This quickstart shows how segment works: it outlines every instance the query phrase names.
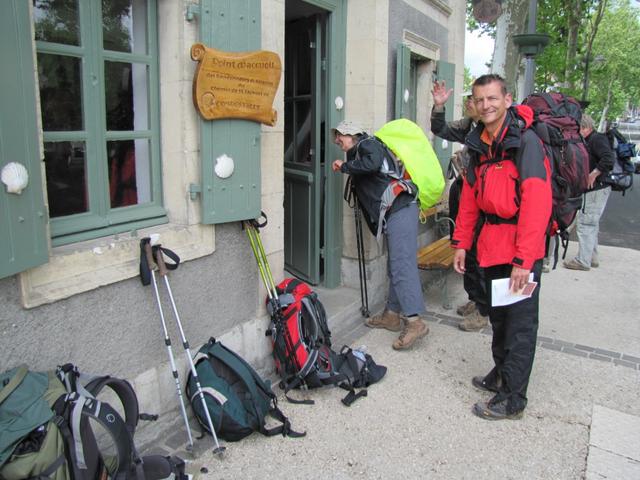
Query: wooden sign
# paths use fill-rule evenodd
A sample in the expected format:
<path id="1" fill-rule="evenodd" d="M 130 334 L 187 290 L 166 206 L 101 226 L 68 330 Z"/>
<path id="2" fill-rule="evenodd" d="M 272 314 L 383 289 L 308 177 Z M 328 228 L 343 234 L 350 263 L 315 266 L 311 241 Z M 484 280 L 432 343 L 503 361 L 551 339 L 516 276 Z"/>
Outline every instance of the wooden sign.
<path id="1" fill-rule="evenodd" d="M 199 42 L 191 47 L 191 58 L 199 63 L 194 77 L 193 92 L 194 104 L 204 119 L 210 120 L 225 118 L 240 118 L 256 121 L 272 126 L 276 123 L 277 113 L 272 107 L 274 98 L 280 81 L 282 68 L 280 58 L 276 53 L 268 51 L 238 52 L 226 52 L 207 47 Z"/>

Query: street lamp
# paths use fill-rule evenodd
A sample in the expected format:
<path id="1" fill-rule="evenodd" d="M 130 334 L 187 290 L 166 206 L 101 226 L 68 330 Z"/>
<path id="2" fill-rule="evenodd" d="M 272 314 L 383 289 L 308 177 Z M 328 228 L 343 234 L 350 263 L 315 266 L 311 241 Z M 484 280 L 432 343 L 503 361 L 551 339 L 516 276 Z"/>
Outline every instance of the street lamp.
<path id="1" fill-rule="evenodd" d="M 602 66 L 606 63 L 606 58 L 602 55 L 597 55 L 591 59 L 591 55 L 585 55 L 584 62 L 585 65 L 582 91 L 581 102 L 588 103 L 587 101 L 589 85 L 589 77 L 590 73 L 589 71 L 590 63 L 593 63 L 594 68 Z"/>

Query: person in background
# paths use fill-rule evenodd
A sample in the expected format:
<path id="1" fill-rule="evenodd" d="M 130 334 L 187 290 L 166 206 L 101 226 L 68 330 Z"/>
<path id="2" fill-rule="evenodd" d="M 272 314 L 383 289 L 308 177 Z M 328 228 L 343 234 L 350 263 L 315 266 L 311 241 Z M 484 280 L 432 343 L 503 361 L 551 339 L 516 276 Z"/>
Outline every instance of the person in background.
<path id="1" fill-rule="evenodd" d="M 429 330 L 424 319 L 425 305 L 417 263 L 418 204 L 416 199 L 417 189 L 411 182 L 395 179 L 385 172 L 395 164 L 389 157 L 385 146 L 376 138 L 368 135 L 356 122 L 342 121 L 332 131 L 334 141 L 346 155 L 346 161 L 337 158 L 332 165 L 333 171 L 350 175 L 355 188 L 356 196 L 370 230 L 376 237 L 385 234 L 388 253 L 387 266 L 389 286 L 386 304 L 383 312 L 366 320 L 366 325 L 373 328 L 382 328 L 401 333 L 391 346 L 398 351 L 411 348 L 417 340 L 427 335 Z"/>
<path id="2" fill-rule="evenodd" d="M 465 273 L 463 279 L 463 285 L 468 297 L 469 301 L 457 308 L 456 312 L 465 318 L 457 325 L 462 331 L 478 331 L 488 325 L 488 310 L 487 299 L 482 268 L 478 265 L 476 253 L 476 241 L 465 257 Z M 470 91 L 464 93 L 465 103 L 465 115 L 462 119 L 446 123 L 445 117 L 445 104 L 452 93 L 452 89 L 447 90 L 444 80 L 443 82 L 435 82 L 432 92 L 434 103 L 431 115 L 431 130 L 436 136 L 454 142 L 463 143 L 467 134 L 476 127 L 479 120 L 479 116 L 476 110 L 472 95 Z M 454 220 L 457 216 L 463 176 L 465 175 L 469 160 L 468 148 L 465 147 L 454 155 L 454 165 L 458 163 L 456 179 L 452 182 L 449 192 L 449 214 Z M 475 233 L 479 233 L 482 226 L 482 219 L 480 216 Z"/>
<path id="3" fill-rule="evenodd" d="M 577 225 L 576 230 L 579 243 L 579 250 L 577 256 L 562 264 L 567 269 L 586 271 L 599 266 L 598 243 L 599 223 L 611 191 L 611 187 L 605 184 L 601 180 L 613 167 L 615 159 L 615 153 L 611 148 L 607 135 L 594 131 L 594 120 L 588 115 L 584 114 L 581 121 L 580 132 L 586 141 L 589 154 L 590 171 L 589 178 L 589 189 L 585 196 L 584 207 L 577 213 Z"/>
<path id="4" fill-rule="evenodd" d="M 452 246 L 455 250 L 454 269 L 464 275 L 466 254 L 476 240 L 476 227 L 480 215 L 485 220 L 477 240 L 477 253 L 479 265 L 484 268 L 486 289 L 489 293 L 489 316 L 492 328 L 492 351 L 494 366 L 488 374 L 472 378 L 472 384 L 478 389 L 490 392 L 494 395 L 489 401 L 480 401 L 474 404 L 472 412 L 481 418 L 491 420 L 516 419 L 521 417 L 527 405 L 527 390 L 534 360 L 537 337 L 542 259 L 545 255 L 545 236 L 552 209 L 551 176 L 551 165 L 540 139 L 530 128 L 533 121 L 533 111 L 529 106 L 512 106 L 512 97 L 507 91 L 504 79 L 493 73 L 475 79 L 472 90 L 475 105 L 480 118 L 478 126 L 467 135 L 465 142 L 471 155 L 469 167 L 465 176 Z M 531 280 L 538 283 L 529 297 L 509 305 L 493 306 L 491 288 L 493 280 L 508 278 L 509 289 L 514 292 L 522 291 Z"/>

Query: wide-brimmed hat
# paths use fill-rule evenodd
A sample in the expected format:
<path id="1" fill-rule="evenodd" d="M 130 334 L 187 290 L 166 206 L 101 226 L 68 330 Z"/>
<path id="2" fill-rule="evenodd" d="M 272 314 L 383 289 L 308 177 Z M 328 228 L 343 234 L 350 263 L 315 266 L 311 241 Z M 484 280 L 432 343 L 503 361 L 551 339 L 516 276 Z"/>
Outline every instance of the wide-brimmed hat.
<path id="1" fill-rule="evenodd" d="M 366 133 L 363 127 L 355 121 L 342 120 L 336 127 L 331 129 L 331 134 L 334 139 L 337 133 L 344 135 L 357 135 L 361 134 Z"/>

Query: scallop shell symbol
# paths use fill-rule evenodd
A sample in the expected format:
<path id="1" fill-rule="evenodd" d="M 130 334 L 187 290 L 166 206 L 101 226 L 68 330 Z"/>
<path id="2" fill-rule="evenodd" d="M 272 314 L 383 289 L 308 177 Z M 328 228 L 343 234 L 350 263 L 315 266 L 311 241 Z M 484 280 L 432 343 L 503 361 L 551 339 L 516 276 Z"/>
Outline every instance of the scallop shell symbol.
<path id="1" fill-rule="evenodd" d="M 233 159 L 225 154 L 223 154 L 216 158 L 216 164 L 214 168 L 216 175 L 220 178 L 228 178 L 233 174 L 234 170 L 234 163 Z"/>
<path id="2" fill-rule="evenodd" d="M 16 194 L 20 194 L 25 187 L 27 186 L 29 178 L 27 170 L 22 164 L 15 162 L 11 162 L 3 167 L 0 176 L 1 181 L 6 185 L 7 192 Z"/>

